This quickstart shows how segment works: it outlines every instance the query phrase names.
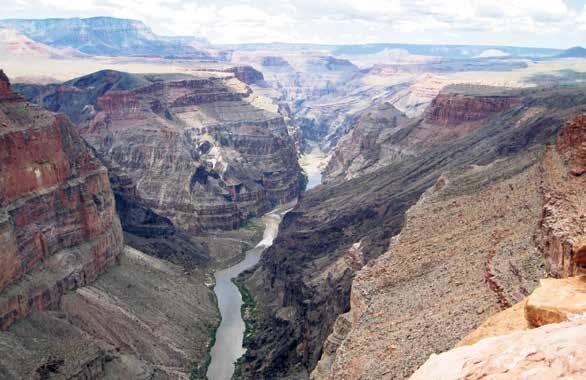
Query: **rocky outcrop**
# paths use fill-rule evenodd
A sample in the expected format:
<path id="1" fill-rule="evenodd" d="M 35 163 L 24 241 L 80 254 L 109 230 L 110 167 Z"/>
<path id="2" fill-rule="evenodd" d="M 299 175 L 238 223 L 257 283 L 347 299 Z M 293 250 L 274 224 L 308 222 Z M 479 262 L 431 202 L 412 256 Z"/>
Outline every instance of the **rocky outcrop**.
<path id="1" fill-rule="evenodd" d="M 456 126 L 465 122 L 470 122 L 485 119 L 491 114 L 508 110 L 518 102 L 516 98 L 509 96 L 469 96 L 461 94 L 452 94 L 444 93 L 437 96 L 426 111 L 424 117 L 426 122 L 432 124 L 436 124 L 447 127 L 452 126 Z"/>
<path id="2" fill-rule="evenodd" d="M 263 213 L 278 203 L 293 200 L 300 192 L 301 177 L 295 147 L 282 117 L 254 106 L 250 88 L 233 77 L 211 72 L 197 78 L 181 76 L 139 76 L 109 71 L 98 73 L 71 81 L 56 89 L 46 88 L 42 90 L 23 87 L 23 92 L 50 108 L 63 108 L 80 126 L 81 133 L 100 155 L 118 165 L 135 183 L 146 205 L 155 212 L 170 219 L 178 229 L 193 231 L 216 229 L 234 229 L 249 217 Z M 65 97 L 62 93 L 77 94 Z"/>
<path id="3" fill-rule="evenodd" d="M 542 187 L 544 202 L 543 213 L 540 224 L 540 232 L 538 243 L 542 252 L 549 274 L 555 277 L 566 277 L 586 273 L 586 250 L 585 246 L 586 236 L 586 200 L 584 196 L 584 190 L 586 186 L 586 178 L 577 174 L 576 160 L 579 155 L 584 143 L 582 115 L 567 123 L 561 131 L 556 146 L 549 149 L 542 165 L 543 172 L 548 174 L 544 179 Z"/>
<path id="4" fill-rule="evenodd" d="M 539 327 L 547 324 L 558 323 L 572 320 L 586 312 L 586 278 L 580 277 L 572 277 L 561 279 L 542 279 L 539 286 L 528 298 L 525 304 L 525 318 L 532 327 Z"/>
<path id="5" fill-rule="evenodd" d="M 226 70 L 230 72 L 234 73 L 237 79 L 247 84 L 253 84 L 258 82 L 264 80 L 263 74 L 259 71 L 250 66 L 237 66 Z"/>
<path id="6" fill-rule="evenodd" d="M 32 312 L 59 308 L 65 292 L 90 283 L 116 262 L 122 250 L 122 233 L 105 167 L 98 161 L 67 119 L 61 115 L 55 115 L 28 104 L 19 96 L 11 92 L 9 83 L 2 72 L 0 78 L 0 174 L 0 245 L 4 248 L 0 272 L 0 328 L 5 331 L 16 321 L 25 318 Z"/>
<path id="7" fill-rule="evenodd" d="M 365 334 L 351 332 L 340 347 L 343 353 L 332 360 L 332 372 L 321 375 L 342 378 L 348 374 L 377 378 L 389 371 L 386 376 L 408 376 L 429 355 L 431 347 L 450 347 L 488 316 L 508 304 L 513 304 L 528 294 L 540 269 L 532 237 L 542 211 L 538 164 L 545 153 L 541 147 L 517 158 L 510 158 L 553 138 L 568 119 L 585 111 L 586 105 L 583 88 L 572 87 L 561 89 L 538 89 L 521 92 L 501 89 L 501 95 L 518 98 L 519 103 L 510 110 L 491 114 L 481 121 L 482 127 L 422 150 L 417 154 L 392 163 L 376 171 L 346 181 L 320 186 L 304 195 L 294 210 L 284 218 L 279 236 L 263 256 L 260 266 L 245 279 L 257 302 L 259 334 L 249 344 L 242 368 L 243 378 L 263 377 L 276 378 L 306 374 L 316 367 L 335 322 L 334 314 L 354 313 L 358 316 L 365 310 L 372 310 L 359 326 Z M 401 230 L 406 210 L 415 204 L 422 194 L 436 184 L 445 191 L 438 196 L 437 211 L 433 205 L 418 218 L 423 222 L 440 210 L 446 211 L 443 224 L 430 224 L 428 233 L 412 230 L 417 238 L 404 240 L 415 248 L 404 248 L 405 256 L 384 255 L 398 269 L 377 272 L 370 277 L 376 289 L 389 294 L 395 318 L 385 318 L 385 302 L 358 296 L 351 287 L 353 277 L 360 268 L 387 250 L 391 238 Z M 451 260 L 452 247 L 449 239 L 460 239 L 455 236 L 432 237 L 432 231 L 449 233 L 444 223 L 461 226 L 461 239 L 469 239 L 478 249 L 467 250 L 464 243 L 456 256 L 476 262 L 454 270 L 466 274 L 467 280 L 460 285 L 449 273 L 459 260 Z M 464 317 L 461 322 L 455 322 L 449 310 L 441 308 L 452 303 L 439 301 L 446 292 Z M 425 321 L 410 316 L 420 316 L 427 305 L 414 302 L 413 290 L 434 305 Z M 460 296 L 470 288 L 476 290 L 483 307 L 464 303 L 470 296 Z M 449 187 L 450 176 L 438 182 L 445 172 L 461 173 L 470 164 L 470 171 Z M 480 202 L 487 218 L 459 222 L 466 214 L 473 218 L 479 206 L 475 199 Z M 421 124 L 415 123 L 403 128 L 402 140 L 416 132 Z M 397 333 L 393 345 L 384 336 L 385 327 Z M 352 259 L 354 244 L 359 244 L 360 260 Z M 493 227 L 491 235 L 483 229 L 487 219 Z M 499 228 L 503 218 L 511 228 Z M 513 161 L 494 161 L 507 157 Z M 513 209 L 507 208 L 510 203 L 518 205 Z M 443 328 L 449 320 L 451 328 Z M 415 251 L 416 242 L 422 249 Z M 440 244 L 450 244 L 442 250 Z"/>
<path id="8" fill-rule="evenodd" d="M 5 94 L 9 93 L 11 89 L 10 84 L 9 78 L 6 75 L 1 69 L 0 72 L 0 94 Z"/>
<path id="9" fill-rule="evenodd" d="M 562 131 L 558 139 L 557 146 L 559 152 L 568 162 L 570 166 L 570 171 L 573 175 L 578 176 L 586 173 L 586 115 L 581 115 L 569 122 Z"/>
<path id="10" fill-rule="evenodd" d="M 553 379 L 563 379 L 569 377 L 584 377 L 586 370 L 580 365 L 581 361 L 576 359 L 584 349 L 581 344 L 581 337 L 586 309 L 584 293 L 586 281 L 582 276 L 562 279 L 542 279 L 540 285 L 526 300 L 493 316 L 457 346 L 460 347 L 438 355 L 433 354 L 430 358 L 410 379 L 459 379 L 492 377 L 521 378 L 531 377 Z"/>
<path id="11" fill-rule="evenodd" d="M 550 379 L 582 378 L 586 376 L 586 364 L 580 359 L 586 352 L 586 323 L 579 321 L 544 326 L 540 328 L 524 332 L 520 332 L 481 341 L 473 346 L 464 346 L 440 355 L 434 356 L 412 376 L 410 380 L 445 380 L 490 378 L 525 379 L 523 378 Z"/>

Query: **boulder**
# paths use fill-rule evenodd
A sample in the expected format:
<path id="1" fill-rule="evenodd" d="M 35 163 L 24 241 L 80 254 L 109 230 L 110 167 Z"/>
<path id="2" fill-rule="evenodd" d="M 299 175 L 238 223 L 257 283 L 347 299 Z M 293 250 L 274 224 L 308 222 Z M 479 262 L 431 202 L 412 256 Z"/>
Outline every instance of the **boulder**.
<path id="1" fill-rule="evenodd" d="M 557 323 L 571 320 L 582 314 L 586 313 L 586 277 L 582 276 L 562 279 L 542 279 L 539 286 L 528 298 L 525 308 L 525 316 L 531 326 L 538 327 L 546 324 Z"/>
<path id="2" fill-rule="evenodd" d="M 432 355 L 429 360 L 410 377 L 411 380 L 422 380 L 489 379 L 577 379 L 586 377 L 586 361 L 576 358 L 583 358 L 586 353 L 586 325 L 585 320 L 543 326 L 536 329 L 518 332 L 503 336 L 483 340 L 473 345 L 461 347 L 439 355 Z"/>

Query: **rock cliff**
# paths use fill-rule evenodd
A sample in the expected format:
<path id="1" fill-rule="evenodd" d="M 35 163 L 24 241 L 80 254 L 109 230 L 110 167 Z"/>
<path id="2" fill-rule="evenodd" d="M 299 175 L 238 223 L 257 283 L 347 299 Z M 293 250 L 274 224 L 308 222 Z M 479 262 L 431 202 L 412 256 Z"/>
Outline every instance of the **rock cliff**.
<path id="1" fill-rule="evenodd" d="M 490 121 L 492 116 L 504 113 L 520 102 L 517 95 L 509 94 L 490 94 L 496 90 L 490 87 L 473 87 L 466 90 L 466 86 L 461 86 L 452 91 L 450 86 L 441 92 L 431 103 L 421 118 L 409 119 L 388 102 L 371 106 L 354 114 L 344 135 L 337 142 L 332 152 L 330 161 L 324 172 L 325 182 L 347 180 L 374 171 L 395 161 L 399 161 L 409 156 L 414 156 L 435 145 L 442 144 L 467 135 L 487 125 Z"/>
<path id="2" fill-rule="evenodd" d="M 406 215 L 405 225 L 386 253 L 359 272 L 353 282 L 350 299 L 350 313 L 338 319 L 348 320 L 351 326 L 345 334 L 330 334 L 318 365 L 312 374 L 312 379 L 396 379 L 408 377 L 431 353 L 449 349 L 490 315 L 522 300 L 536 285 L 536 280 L 544 275 L 541 259 L 533 241 L 541 211 L 541 195 L 539 191 L 539 162 L 543 149 L 489 165 L 464 169 L 458 173 L 445 173 Z"/>
<path id="3" fill-rule="evenodd" d="M 569 122 L 561 133 L 557 145 L 558 150 L 569 163 L 571 167 L 570 170 L 573 175 L 580 176 L 586 172 L 586 115 L 581 115 Z"/>
<path id="4" fill-rule="evenodd" d="M 448 347 L 455 342 L 448 332 L 465 333 L 456 323 L 441 338 L 429 340 L 417 331 L 436 331 L 447 320 L 453 320 L 448 311 L 441 313 L 425 323 L 408 316 L 425 306 L 408 302 L 414 289 L 437 299 L 429 300 L 440 309 L 446 304 L 436 301 L 448 291 L 460 303 L 457 292 L 469 287 L 477 290 L 482 306 L 458 304 L 471 328 L 490 314 L 528 294 L 534 284 L 535 274 L 541 271 L 531 237 L 537 228 L 542 210 L 539 183 L 529 173 L 537 174 L 544 143 L 555 136 L 566 121 L 586 111 L 586 99 L 581 86 L 559 89 L 511 90 L 492 90 L 491 94 L 514 99 L 514 103 L 499 112 L 485 112 L 483 118 L 470 121 L 475 127 L 454 137 L 421 149 L 417 154 L 391 163 L 373 172 L 345 181 L 318 187 L 302 196 L 296 208 L 285 217 L 279 236 L 263 257 L 258 268 L 245 276 L 246 283 L 252 291 L 258 304 L 257 336 L 249 344 L 242 369 L 243 378 L 262 376 L 276 378 L 308 374 L 325 354 L 330 355 L 354 319 L 347 312 L 357 304 L 359 310 L 370 310 L 368 301 L 359 301 L 356 291 L 351 291 L 352 279 L 360 268 L 387 250 L 390 239 L 401 230 L 405 213 L 427 189 L 437 184 L 440 189 L 450 178 L 442 179 L 442 174 L 451 171 L 455 173 L 470 165 L 483 166 L 460 177 L 461 186 L 446 187 L 445 206 L 435 205 L 421 215 L 421 220 L 441 209 L 446 211 L 445 221 L 435 225 L 439 234 L 444 223 L 456 224 L 467 215 L 475 212 L 475 196 L 486 205 L 487 220 L 494 224 L 494 233 L 478 235 L 487 241 L 469 252 L 464 243 L 458 254 L 477 263 L 461 268 L 467 275 L 467 285 L 458 286 L 448 274 L 448 266 L 458 264 L 451 257 L 451 248 L 442 250 L 430 232 L 418 239 L 422 252 L 414 257 L 405 248 L 406 257 L 396 257 L 398 268 L 375 282 L 396 294 L 397 326 L 388 326 L 397 332 L 396 343 L 384 353 L 390 357 L 409 346 L 412 360 L 396 360 L 386 366 L 375 360 L 382 351 L 370 355 L 368 347 L 378 347 L 377 326 L 384 332 L 385 318 L 379 318 L 376 313 L 362 325 L 369 333 L 364 335 L 365 345 L 340 344 L 349 352 L 328 360 L 335 372 L 328 372 L 328 363 L 315 376 L 337 378 L 347 373 L 369 375 L 365 368 L 374 366 L 373 379 L 388 367 L 390 371 L 387 376 L 407 376 L 425 359 L 426 341 L 432 346 Z M 422 122 L 420 118 L 403 128 L 395 143 L 408 140 L 412 134 L 417 134 Z M 479 219 L 467 225 L 461 221 L 462 239 L 469 236 L 467 229 L 480 228 L 485 221 Z M 511 201 L 507 196 L 519 203 L 517 209 L 494 207 Z M 490 163 L 503 158 L 511 159 L 510 164 L 491 164 L 502 169 L 492 171 Z M 460 96 L 476 96 L 474 88 L 460 88 Z M 507 231 L 498 228 L 499 220 L 506 220 L 514 229 Z M 447 288 L 430 288 L 439 279 Z M 364 355 L 355 355 L 352 350 L 365 347 Z M 432 276 L 434 281 L 418 280 L 423 274 Z M 334 326 L 335 314 L 344 319 Z M 512 158 L 532 147 L 531 153 Z M 356 357 L 366 357 L 365 362 L 351 360 Z M 427 124 L 440 130 L 446 126 Z M 481 192 L 487 185 L 493 191 Z M 332 339 L 326 338 L 335 329 Z M 528 247 L 518 251 L 514 247 Z"/>
<path id="5" fill-rule="evenodd" d="M 112 162 L 97 155 L 84 141 L 69 120 L 63 114 L 54 114 L 30 104 L 13 92 L 5 74 L 0 70 L 0 244 L 2 251 L 0 268 L 0 379 L 60 379 L 91 380 L 104 378 L 121 379 L 174 379 L 203 374 L 208 355 L 208 347 L 217 318 L 212 291 L 205 285 L 209 280 L 206 267 L 207 249 L 178 231 L 169 219 L 159 215 L 145 205 L 133 181 Z M 123 246 L 123 226 L 126 238 L 153 256 Z"/>
<path id="6" fill-rule="evenodd" d="M 141 76 L 107 71 L 97 73 L 56 86 L 43 87 L 23 86 L 19 88 L 26 96 L 53 109 L 62 109 L 79 125 L 82 135 L 100 154 L 120 167 L 135 183 L 147 206 L 159 214 L 169 218 L 180 229 L 194 231 L 214 229 L 234 229 L 251 216 L 260 214 L 280 202 L 286 202 L 295 198 L 301 190 L 301 174 L 293 141 L 281 116 L 256 107 L 250 88 L 233 77 L 220 73 L 202 73 L 200 78 L 181 76 Z"/>
<path id="7" fill-rule="evenodd" d="M 387 143 L 395 133 L 399 133 L 402 128 L 407 124 L 408 120 L 406 116 L 389 103 L 384 103 L 379 105 L 374 105 L 359 113 L 355 120 L 352 130 L 346 135 L 340 139 L 332 153 L 328 164 L 324 171 L 325 182 L 342 179 L 347 180 L 375 170 L 414 153 L 407 147 Z"/>
<path id="8" fill-rule="evenodd" d="M 16 321 L 27 317 L 31 312 L 58 308 L 66 291 L 75 289 L 96 280 L 97 276 L 115 263 L 122 250 L 122 233 L 106 169 L 92 153 L 67 119 L 61 115 L 52 114 L 27 103 L 12 91 L 4 73 L 0 71 L 0 163 L 2 167 L 0 174 L 0 243 L 4 249 L 0 274 L 0 328 L 5 331 Z"/>
<path id="9" fill-rule="evenodd" d="M 502 112 L 511 108 L 516 102 L 514 97 L 506 96 L 485 96 L 479 97 L 469 96 L 462 94 L 458 94 L 442 93 L 433 100 L 430 106 L 426 111 L 424 116 L 426 122 L 443 126 L 456 126 L 465 122 L 471 122 L 486 119 L 491 113 Z"/>
<path id="10" fill-rule="evenodd" d="M 543 172 L 549 174 L 543 179 L 542 190 L 545 203 L 540 224 L 540 233 L 538 243 L 544 257 L 547 270 L 549 274 L 555 277 L 564 277 L 582 274 L 586 274 L 586 221 L 584 216 L 586 212 L 586 199 L 585 195 L 586 179 L 581 173 L 581 165 L 586 135 L 586 126 L 584 115 L 580 115 L 568 122 L 561 131 L 557 141 L 556 147 L 550 147 L 542 166 Z"/>

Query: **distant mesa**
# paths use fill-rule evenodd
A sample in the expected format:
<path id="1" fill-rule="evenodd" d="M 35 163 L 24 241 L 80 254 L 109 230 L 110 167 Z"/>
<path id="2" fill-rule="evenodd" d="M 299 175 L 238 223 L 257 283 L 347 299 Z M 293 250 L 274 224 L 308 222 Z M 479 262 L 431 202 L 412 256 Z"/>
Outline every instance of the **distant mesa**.
<path id="1" fill-rule="evenodd" d="M 564 51 L 560 54 L 559 53 L 558 57 L 565 58 L 586 58 L 586 49 L 582 47 L 578 46 L 577 47 L 573 47 Z"/>
<path id="2" fill-rule="evenodd" d="M 191 37 L 172 37 L 158 36 L 147 26 L 141 21 L 137 20 L 106 17 L 94 17 L 90 18 L 65 18 L 29 20 L 25 19 L 10 19 L 0 20 L 0 27 L 12 29 L 38 43 L 50 46 L 54 48 L 72 48 L 89 55 L 117 56 L 146 56 L 208 60 L 212 59 L 210 54 L 200 47 L 204 43 L 201 38 Z"/>

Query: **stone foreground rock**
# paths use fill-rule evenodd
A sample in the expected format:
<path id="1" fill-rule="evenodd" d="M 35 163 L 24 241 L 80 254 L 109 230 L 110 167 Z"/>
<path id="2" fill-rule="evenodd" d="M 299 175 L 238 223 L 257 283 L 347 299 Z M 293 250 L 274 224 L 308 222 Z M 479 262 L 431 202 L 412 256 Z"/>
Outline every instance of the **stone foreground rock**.
<path id="1" fill-rule="evenodd" d="M 562 279 L 542 279 L 539 286 L 528 298 L 525 308 L 525 316 L 527 320 L 532 326 L 537 327 L 548 324 L 564 322 L 574 319 L 586 312 L 586 277 L 582 276 Z"/>
<path id="2" fill-rule="evenodd" d="M 584 339 L 586 332 L 586 278 L 581 276 L 562 279 L 544 279 L 540 281 L 540 286 L 524 301 L 492 317 L 460 343 L 460 347 L 439 355 L 432 355 L 429 360 L 412 375 L 411 380 L 428 379 L 440 379 L 444 380 L 489 378 L 494 379 L 555 379 L 584 378 L 586 374 L 586 362 L 580 359 L 586 351 Z M 526 322 L 522 324 L 523 314 Z M 539 327 L 531 331 L 530 327 Z"/>
<path id="3" fill-rule="evenodd" d="M 486 378 L 495 379 L 576 379 L 586 377 L 586 361 L 582 360 L 586 352 L 586 324 L 584 320 L 544 326 L 536 329 L 483 340 L 474 345 L 461 347 L 439 355 L 434 355 L 418 370 L 411 376 L 410 380 L 431 380 L 482 379 Z"/>

